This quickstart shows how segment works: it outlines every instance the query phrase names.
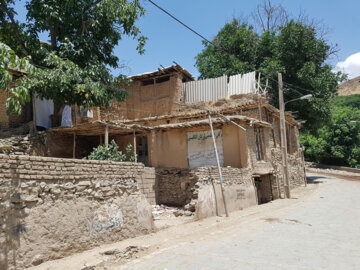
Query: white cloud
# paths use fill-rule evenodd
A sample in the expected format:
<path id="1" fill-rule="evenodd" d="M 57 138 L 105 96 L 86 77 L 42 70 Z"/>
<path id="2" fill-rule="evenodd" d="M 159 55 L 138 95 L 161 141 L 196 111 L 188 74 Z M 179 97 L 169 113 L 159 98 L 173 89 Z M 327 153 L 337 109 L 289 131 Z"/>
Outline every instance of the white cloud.
<path id="1" fill-rule="evenodd" d="M 351 79 L 355 77 L 360 76 L 360 52 L 359 52 L 349 56 L 345 61 L 341 61 L 337 63 L 334 69 L 334 71 L 340 71 L 344 73 L 348 74 L 349 79 Z"/>

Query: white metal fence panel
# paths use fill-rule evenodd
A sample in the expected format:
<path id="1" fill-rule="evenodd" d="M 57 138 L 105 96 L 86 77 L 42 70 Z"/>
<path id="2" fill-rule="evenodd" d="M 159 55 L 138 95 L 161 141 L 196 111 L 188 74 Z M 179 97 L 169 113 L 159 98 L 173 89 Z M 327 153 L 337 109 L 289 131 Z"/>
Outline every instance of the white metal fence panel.
<path id="1" fill-rule="evenodd" d="M 185 102 L 190 103 L 204 101 L 215 101 L 219 99 L 224 98 L 228 96 L 227 83 L 227 76 L 225 75 L 218 78 L 201 80 L 197 81 L 194 81 L 183 83 L 183 93 L 185 93 Z"/>
<path id="2" fill-rule="evenodd" d="M 218 78 L 201 80 L 188 82 L 183 83 L 183 87 L 182 91 L 185 97 L 185 103 L 191 103 L 205 101 L 216 101 L 222 98 L 226 98 L 232 95 L 241 94 L 246 94 L 257 93 L 258 91 L 256 84 L 256 71 L 241 75 L 240 74 L 229 77 L 229 84 L 228 81 L 228 77 L 224 75 Z"/>
<path id="3" fill-rule="evenodd" d="M 242 75 L 240 74 L 232 76 L 230 76 L 229 81 L 228 89 L 229 93 L 228 92 L 229 96 L 239 94 L 246 94 L 255 93 L 257 92 L 256 87 L 256 75 L 255 71 L 253 72 L 247 73 Z"/>

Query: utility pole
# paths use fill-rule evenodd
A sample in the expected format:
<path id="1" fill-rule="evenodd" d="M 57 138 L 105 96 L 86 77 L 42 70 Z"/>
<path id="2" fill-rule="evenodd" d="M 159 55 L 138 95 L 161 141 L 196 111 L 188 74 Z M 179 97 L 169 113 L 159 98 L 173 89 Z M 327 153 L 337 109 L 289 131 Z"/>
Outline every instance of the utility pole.
<path id="1" fill-rule="evenodd" d="M 285 198 L 290 198 L 290 191 L 289 184 L 288 171 L 287 150 L 286 132 L 285 115 L 285 107 L 283 95 L 283 86 L 282 75 L 280 72 L 278 75 L 279 94 L 279 98 L 280 120 L 280 126 L 281 144 L 282 156 L 283 178 L 283 182 L 284 188 Z"/>
<path id="2" fill-rule="evenodd" d="M 216 143 L 213 127 L 211 117 L 210 112 L 208 112 L 208 116 L 209 122 L 210 127 L 213 141 L 214 149 L 217 163 L 219 175 L 220 179 L 222 196 L 225 210 L 226 217 L 229 217 L 229 215 L 226 201 L 225 194 L 225 190 L 224 185 L 223 178 L 221 170 L 217 148 Z"/>

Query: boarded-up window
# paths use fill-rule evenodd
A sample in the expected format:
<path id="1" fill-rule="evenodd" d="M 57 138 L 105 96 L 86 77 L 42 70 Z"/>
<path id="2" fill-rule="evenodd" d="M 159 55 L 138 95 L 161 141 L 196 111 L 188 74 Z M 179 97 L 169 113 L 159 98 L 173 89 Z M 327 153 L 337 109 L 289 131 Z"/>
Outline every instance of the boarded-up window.
<path id="1" fill-rule="evenodd" d="M 213 142 L 212 138 L 211 131 L 202 131 L 198 132 L 187 132 L 188 148 L 188 157 L 189 165 L 190 169 L 196 168 L 204 166 L 217 166 Z M 220 166 L 223 166 L 223 157 L 222 134 L 222 130 L 214 130 L 215 138 L 219 156 Z"/>
<path id="2" fill-rule="evenodd" d="M 254 127 L 255 138 L 256 146 L 256 156 L 257 160 L 263 160 L 264 158 L 263 148 L 262 135 L 262 128 L 260 127 Z"/>

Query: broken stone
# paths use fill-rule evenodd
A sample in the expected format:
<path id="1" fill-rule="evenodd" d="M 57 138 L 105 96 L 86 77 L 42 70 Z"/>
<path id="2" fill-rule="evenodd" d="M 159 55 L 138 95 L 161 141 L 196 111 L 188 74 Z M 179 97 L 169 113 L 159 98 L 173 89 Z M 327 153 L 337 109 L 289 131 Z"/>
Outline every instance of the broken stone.
<path id="1" fill-rule="evenodd" d="M 100 254 L 107 255 L 113 255 L 120 252 L 119 251 L 118 249 L 111 249 L 113 250 L 108 250 Z"/>
<path id="2" fill-rule="evenodd" d="M 42 256 L 38 254 L 39 255 L 34 256 L 34 257 L 32 261 L 32 265 L 36 266 L 39 265 L 44 261 Z"/>
<path id="3" fill-rule="evenodd" d="M 39 198 L 33 195 L 27 197 L 23 200 L 26 202 L 38 202 Z"/>
<path id="4" fill-rule="evenodd" d="M 185 211 L 184 214 L 186 216 L 192 216 L 193 213 L 189 211 Z"/>
<path id="5" fill-rule="evenodd" d="M 81 186 L 90 186 L 91 184 L 91 182 L 89 181 L 81 181 L 76 185 Z"/>
<path id="6" fill-rule="evenodd" d="M 51 188 L 51 193 L 57 195 L 61 194 L 61 190 L 58 188 L 53 188 L 52 190 Z"/>

